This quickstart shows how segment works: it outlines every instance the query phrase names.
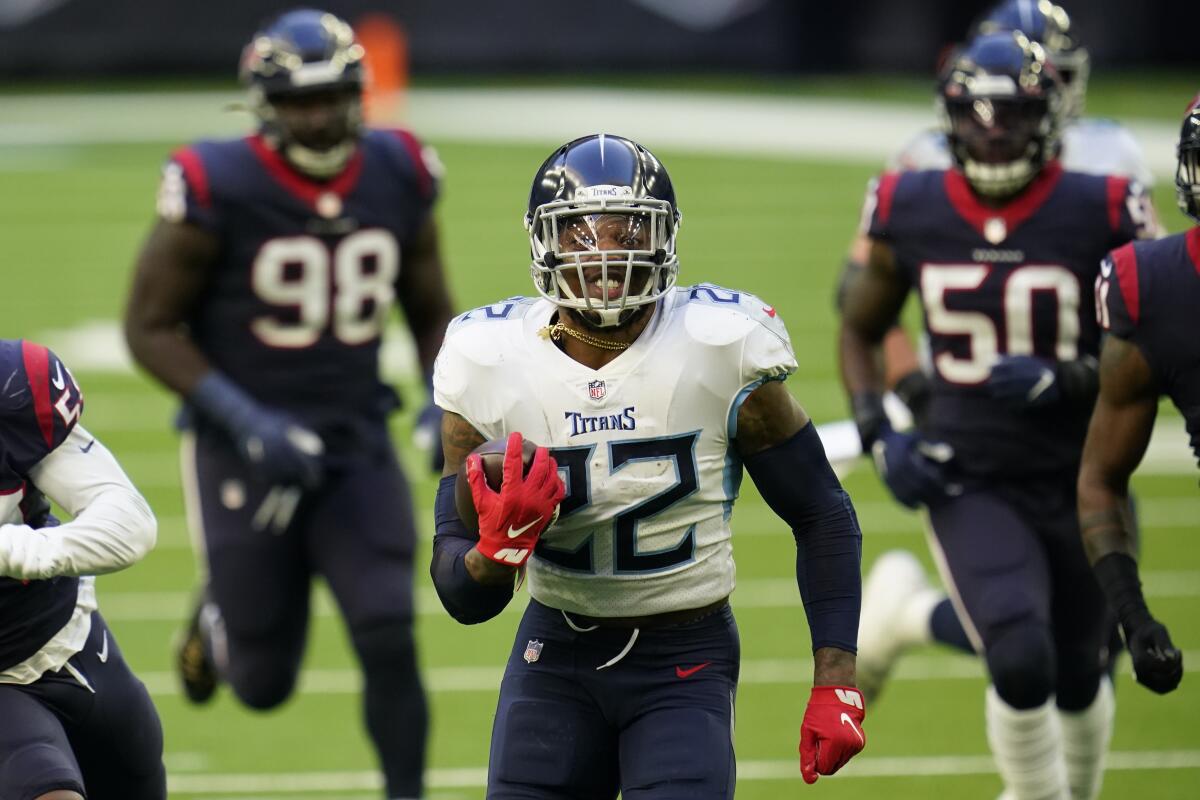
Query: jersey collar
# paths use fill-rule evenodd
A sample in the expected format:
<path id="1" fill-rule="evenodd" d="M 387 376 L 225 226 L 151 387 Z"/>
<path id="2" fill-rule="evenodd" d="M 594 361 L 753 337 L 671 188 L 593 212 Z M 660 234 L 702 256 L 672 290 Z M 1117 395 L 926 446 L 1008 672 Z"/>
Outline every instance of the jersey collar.
<path id="1" fill-rule="evenodd" d="M 301 173 L 291 166 L 278 151 L 268 146 L 260 133 L 246 138 L 252 151 L 271 176 L 290 193 L 311 207 L 319 211 L 318 200 L 324 196 L 333 194 L 339 199 L 343 198 L 353 190 L 361 174 L 363 165 L 363 149 L 360 144 L 341 173 L 326 182 L 317 181 Z"/>
<path id="2" fill-rule="evenodd" d="M 985 205 L 972 190 L 965 176 L 957 168 L 945 171 L 945 189 L 951 204 L 961 217 L 981 234 L 991 241 L 989 228 L 994 226 L 993 220 L 999 219 L 1003 224 L 1003 236 L 1000 240 L 1009 236 L 1044 204 L 1061 178 L 1063 170 L 1059 161 L 1055 160 L 1048 163 L 1026 189 L 1004 206 L 992 207 Z"/>

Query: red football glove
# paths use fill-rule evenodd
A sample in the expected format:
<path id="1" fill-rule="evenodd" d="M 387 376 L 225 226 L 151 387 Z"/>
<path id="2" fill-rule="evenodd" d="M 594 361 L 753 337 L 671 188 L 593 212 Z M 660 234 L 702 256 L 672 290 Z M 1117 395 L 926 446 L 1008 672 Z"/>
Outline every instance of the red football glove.
<path id="1" fill-rule="evenodd" d="M 476 547 L 485 557 L 502 564 L 518 567 L 524 564 L 531 554 L 541 533 L 552 521 L 558 505 L 565 495 L 565 488 L 558 474 L 557 464 L 544 446 L 537 448 L 527 475 L 523 475 L 523 440 L 520 432 L 513 432 L 506 443 L 501 490 L 497 493 L 487 485 L 481 458 L 477 453 L 467 457 L 467 475 L 473 499 L 479 518 L 479 540 Z"/>
<path id="2" fill-rule="evenodd" d="M 857 689 L 850 687 L 819 686 L 812 689 L 802 724 L 799 748 L 802 777 L 807 784 L 815 783 L 820 775 L 833 775 L 865 746 L 865 734 L 862 728 L 865 711 L 862 695 Z"/>

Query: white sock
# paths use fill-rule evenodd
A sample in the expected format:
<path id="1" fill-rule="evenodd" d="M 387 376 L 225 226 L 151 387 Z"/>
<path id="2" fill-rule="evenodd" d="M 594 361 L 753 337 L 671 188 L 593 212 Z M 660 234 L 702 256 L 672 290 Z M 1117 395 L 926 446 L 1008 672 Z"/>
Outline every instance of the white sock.
<path id="1" fill-rule="evenodd" d="M 1105 758 L 1112 733 L 1115 713 L 1115 700 L 1110 679 L 1104 675 L 1093 703 L 1082 711 L 1074 712 L 1059 710 L 1070 795 L 1073 800 L 1094 800 L 1099 794 L 1103 779 Z"/>
<path id="2" fill-rule="evenodd" d="M 985 703 L 988 739 L 1000 774 L 1008 792 L 1014 800 L 1069 800 L 1068 782 L 1058 715 L 1052 699 L 1035 709 L 1017 710 L 1003 701 L 990 685 L 987 690 Z"/>
<path id="3" fill-rule="evenodd" d="M 897 628 L 905 645 L 921 645 L 930 644 L 934 642 L 931 626 L 933 613 L 944 597 L 943 591 L 932 588 L 927 588 L 913 595 L 904 601 L 903 611 L 897 617 Z"/>

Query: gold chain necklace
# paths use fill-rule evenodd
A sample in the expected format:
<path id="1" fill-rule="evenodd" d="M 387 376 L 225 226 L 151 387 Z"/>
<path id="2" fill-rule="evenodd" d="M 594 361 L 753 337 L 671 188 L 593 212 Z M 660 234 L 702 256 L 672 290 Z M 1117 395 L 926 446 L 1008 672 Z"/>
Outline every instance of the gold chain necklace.
<path id="1" fill-rule="evenodd" d="M 631 343 L 614 342 L 587 334 L 567 326 L 561 322 L 541 328 L 538 334 L 555 342 L 561 342 L 564 335 L 570 336 L 586 344 L 608 351 L 622 351 L 630 347 Z"/>

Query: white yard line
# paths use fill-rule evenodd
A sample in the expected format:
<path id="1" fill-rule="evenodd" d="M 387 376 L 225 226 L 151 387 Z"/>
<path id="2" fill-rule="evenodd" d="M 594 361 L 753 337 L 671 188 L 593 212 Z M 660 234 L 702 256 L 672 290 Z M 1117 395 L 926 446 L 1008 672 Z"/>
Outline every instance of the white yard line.
<path id="1" fill-rule="evenodd" d="M 182 621 L 189 610 L 193 595 L 191 591 L 145 592 L 106 592 L 102 582 L 98 593 L 101 612 L 111 622 L 131 623 L 163 621 Z M 740 581 L 733 595 L 734 611 L 756 609 L 799 608 L 800 602 L 794 578 L 747 578 Z M 1141 573 L 1146 595 L 1151 598 L 1190 598 L 1200 596 L 1200 570 L 1151 570 Z M 441 616 L 444 612 L 432 588 L 424 587 L 418 590 L 417 606 L 419 615 Z M 314 612 L 317 617 L 328 618 L 337 613 L 327 591 L 323 587 L 315 596 Z M 519 598 L 503 612 L 515 615 L 524 609 L 524 600 Z"/>
<path id="2" fill-rule="evenodd" d="M 174 775 L 169 778 L 170 794 L 217 795 L 239 794 L 255 796 L 256 800 L 265 800 L 263 794 L 281 797 L 298 794 L 378 790 L 381 786 L 380 775 L 371 771 L 331 771 L 327 772 L 241 773 L 198 775 Z M 837 780 L 859 778 L 904 778 L 995 774 L 994 763 L 989 755 L 945 755 L 941 756 L 895 756 L 883 757 L 859 756 L 833 778 Z M 1200 750 L 1148 751 L 1119 751 L 1108 753 L 1107 769 L 1111 771 L 1200 770 Z M 738 783 L 769 780 L 800 780 L 798 760 L 739 760 L 738 767 Z M 427 784 L 434 789 L 480 788 L 486 785 L 487 767 L 431 769 L 427 774 Z"/>
<path id="3" fill-rule="evenodd" d="M 984 677 L 982 661 L 966 655 L 928 656 L 914 655 L 900 660 L 890 680 L 904 682 L 979 680 Z M 476 693 L 493 694 L 498 691 L 503 671 L 503 664 L 499 659 L 495 665 L 477 666 L 437 667 L 423 671 L 422 676 L 427 690 L 436 693 Z M 808 685 L 811 681 L 813 665 L 810 659 L 758 659 L 742 661 L 739 686 Z M 309 695 L 357 694 L 361 688 L 361 675 L 356 669 L 309 669 L 302 672 L 297 692 Z M 153 696 L 174 696 L 179 694 L 178 679 L 175 673 L 167 671 L 142 671 L 137 674 Z M 1190 673 L 1200 671 L 1200 651 L 1184 651 L 1185 670 Z M 1130 668 L 1126 659 L 1122 666 L 1127 672 Z"/>
<path id="4" fill-rule="evenodd" d="M 413 89 L 406 96 L 407 118 L 414 129 L 430 140 L 553 145 L 590 130 L 608 130 L 620 119 L 620 133 L 667 150 L 805 159 L 828 158 L 879 165 L 907 138 L 935 123 L 931 96 L 929 105 L 812 97 L 571 87 L 559 88 Z M 249 115 L 225 110 L 245 100 L 239 92 L 150 92 L 138 93 L 37 95 L 5 97 L 5 120 L 0 125 L 0 146 L 57 147 L 100 142 L 181 142 L 205 136 L 239 135 L 251 127 Z M 1140 142 L 1154 171 L 1166 177 L 1173 172 L 1177 124 L 1135 118 L 1126 122 Z"/>

